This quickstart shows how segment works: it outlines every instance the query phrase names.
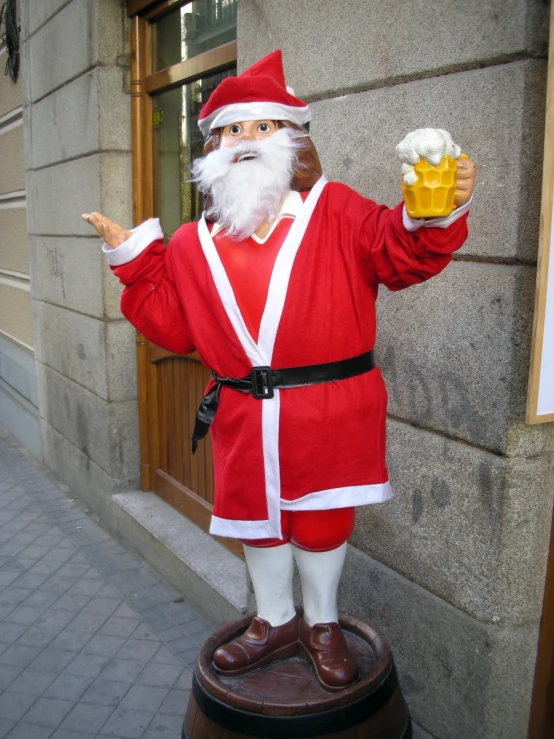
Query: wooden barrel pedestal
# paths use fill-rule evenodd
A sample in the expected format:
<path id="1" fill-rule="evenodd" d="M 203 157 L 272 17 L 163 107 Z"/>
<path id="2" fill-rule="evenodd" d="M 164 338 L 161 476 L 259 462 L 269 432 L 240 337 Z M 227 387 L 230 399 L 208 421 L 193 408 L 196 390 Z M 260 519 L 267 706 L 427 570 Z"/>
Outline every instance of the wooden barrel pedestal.
<path id="1" fill-rule="evenodd" d="M 368 621 L 341 612 L 339 620 L 350 650 L 358 663 L 360 678 L 354 685 L 340 692 L 331 693 L 321 688 L 311 666 L 301 654 L 286 660 L 276 661 L 249 674 L 231 678 L 219 677 L 212 669 L 212 655 L 216 648 L 243 633 L 250 623 L 252 615 L 218 629 L 204 644 L 197 660 L 192 692 L 183 728 L 182 739 L 242 739 L 248 737 L 272 739 L 411 739 L 412 731 L 409 713 L 400 688 L 388 641 L 383 633 Z"/>

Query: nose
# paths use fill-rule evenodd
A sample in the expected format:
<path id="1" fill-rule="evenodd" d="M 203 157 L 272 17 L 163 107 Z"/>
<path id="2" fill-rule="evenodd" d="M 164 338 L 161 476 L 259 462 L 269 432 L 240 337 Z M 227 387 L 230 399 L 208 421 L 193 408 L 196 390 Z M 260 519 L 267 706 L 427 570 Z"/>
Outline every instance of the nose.
<path id="1" fill-rule="evenodd" d="M 256 137 L 254 129 L 253 131 L 250 127 L 246 127 L 241 133 L 240 138 L 241 141 L 247 141 L 247 142 L 256 140 Z"/>

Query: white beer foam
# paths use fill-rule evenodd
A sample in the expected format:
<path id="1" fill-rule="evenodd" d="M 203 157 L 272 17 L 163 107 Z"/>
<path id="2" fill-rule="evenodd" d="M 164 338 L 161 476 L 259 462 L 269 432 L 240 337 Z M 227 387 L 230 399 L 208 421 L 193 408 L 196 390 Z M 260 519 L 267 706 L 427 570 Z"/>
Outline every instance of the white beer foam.
<path id="1" fill-rule="evenodd" d="M 458 159 L 462 151 L 453 141 L 449 132 L 442 129 L 425 128 L 415 130 L 407 135 L 396 147 L 396 151 L 402 162 L 402 174 L 404 183 L 408 186 L 415 184 L 417 176 L 413 167 L 422 157 L 433 166 L 439 165 L 443 157 L 448 155 L 453 159 Z"/>

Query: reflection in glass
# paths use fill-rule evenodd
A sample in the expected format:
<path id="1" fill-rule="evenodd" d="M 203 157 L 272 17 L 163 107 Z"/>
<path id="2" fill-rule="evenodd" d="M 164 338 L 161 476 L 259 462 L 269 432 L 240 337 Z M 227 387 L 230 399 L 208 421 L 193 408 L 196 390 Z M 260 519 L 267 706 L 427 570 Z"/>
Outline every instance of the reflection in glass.
<path id="1" fill-rule="evenodd" d="M 190 167 L 193 160 L 201 156 L 204 141 L 197 124 L 199 112 L 213 90 L 225 77 L 237 73 L 234 67 L 153 97 L 154 119 L 154 200 L 155 213 L 159 218 L 165 235 L 170 236 L 183 223 L 199 219 L 203 209 L 203 197 L 198 191 L 195 184 L 187 181 L 190 177 Z"/>
<path id="2" fill-rule="evenodd" d="M 236 39 L 236 20 L 237 0 L 193 0 L 162 18 L 155 24 L 154 43 L 154 71 L 158 71 L 172 65 L 190 58 Z"/>

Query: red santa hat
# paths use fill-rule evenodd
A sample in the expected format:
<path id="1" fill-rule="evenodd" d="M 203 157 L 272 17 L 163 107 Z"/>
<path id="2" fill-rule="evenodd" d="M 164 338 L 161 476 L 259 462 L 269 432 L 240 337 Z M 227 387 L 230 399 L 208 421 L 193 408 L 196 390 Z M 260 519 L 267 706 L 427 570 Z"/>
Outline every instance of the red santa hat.
<path id="1" fill-rule="evenodd" d="M 281 51 L 275 50 L 254 64 L 237 77 L 227 77 L 217 87 L 201 110 L 198 121 L 199 127 L 205 137 L 211 129 L 222 127 L 236 122 L 254 120 L 286 120 L 299 125 L 305 124 L 311 120 L 311 112 L 308 105 L 294 95 L 294 91 L 286 86 L 284 76 Z"/>

